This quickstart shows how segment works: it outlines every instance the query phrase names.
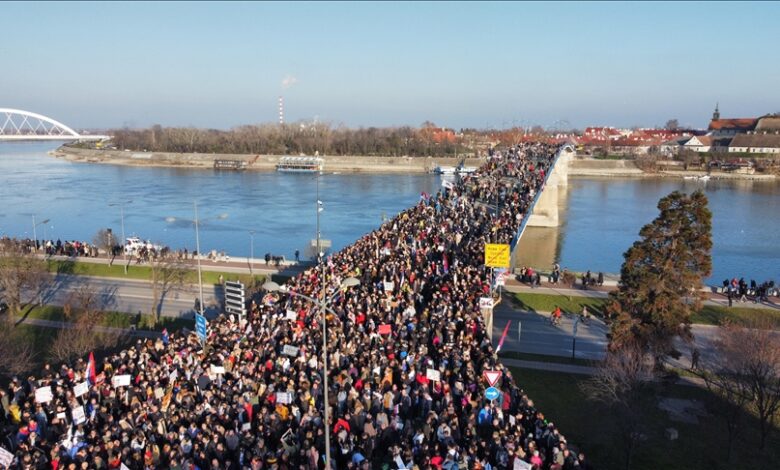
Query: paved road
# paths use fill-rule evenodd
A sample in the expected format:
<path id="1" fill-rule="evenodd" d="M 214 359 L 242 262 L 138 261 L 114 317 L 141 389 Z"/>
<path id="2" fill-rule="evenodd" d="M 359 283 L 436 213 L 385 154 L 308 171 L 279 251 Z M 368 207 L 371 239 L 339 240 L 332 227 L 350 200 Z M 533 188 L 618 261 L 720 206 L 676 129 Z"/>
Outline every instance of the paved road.
<path id="1" fill-rule="evenodd" d="M 494 344 L 497 344 L 507 323 L 511 321 L 509 330 L 501 351 L 510 351 L 566 357 L 572 357 L 572 334 L 574 318 L 564 316 L 560 326 L 550 325 L 550 312 L 531 312 L 519 309 L 512 304 L 511 295 L 504 295 L 503 301 L 494 309 L 494 319 L 493 332 Z M 608 328 L 600 319 L 591 318 L 586 324 L 579 323 L 577 330 L 575 357 L 583 359 L 600 359 L 604 357 L 608 342 L 606 336 Z M 717 327 L 706 325 L 692 325 L 695 347 L 700 350 L 702 362 L 706 360 L 713 351 L 713 343 L 718 331 Z M 679 341 L 676 346 L 684 355 L 678 360 L 671 360 L 670 364 L 676 367 L 689 368 L 691 347 Z"/>
<path id="2" fill-rule="evenodd" d="M 498 342 L 507 323 L 511 322 L 502 350 L 567 357 L 572 357 L 572 341 L 573 317 L 562 317 L 561 325 L 557 326 L 550 325 L 550 315 L 521 310 L 513 306 L 509 295 L 505 295 L 503 300 L 494 310 L 493 334 L 494 344 Z M 606 336 L 607 328 L 602 321 L 591 319 L 586 323 L 578 323 L 575 353 L 575 357 L 587 359 L 599 359 L 604 356 L 607 344 Z"/>
<path id="3" fill-rule="evenodd" d="M 149 281 L 57 274 L 50 287 L 43 293 L 42 298 L 44 304 L 63 306 L 75 290 L 86 283 L 99 292 L 106 310 L 134 313 L 150 313 L 153 308 L 152 304 L 153 300 L 151 287 Z M 195 299 L 199 296 L 197 285 L 188 285 L 173 290 L 162 300 L 161 316 L 172 317 L 191 317 L 194 312 Z M 215 286 L 204 284 L 205 307 L 216 305 L 222 295 Z"/>

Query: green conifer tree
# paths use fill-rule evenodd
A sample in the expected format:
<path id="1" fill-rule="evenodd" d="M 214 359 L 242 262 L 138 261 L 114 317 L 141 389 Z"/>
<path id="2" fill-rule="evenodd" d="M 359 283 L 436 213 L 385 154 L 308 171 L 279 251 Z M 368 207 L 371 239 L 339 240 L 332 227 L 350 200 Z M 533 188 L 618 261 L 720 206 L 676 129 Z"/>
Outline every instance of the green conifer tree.
<path id="1" fill-rule="evenodd" d="M 614 351 L 635 340 L 654 359 L 658 367 L 666 356 L 677 355 L 673 342 L 676 336 L 691 340 L 690 315 L 700 309 L 705 294 L 701 291 L 703 279 L 711 274 L 711 214 L 706 196 L 700 190 L 689 195 L 676 191 L 659 200 L 660 215 L 652 222 L 641 229 L 640 238 L 624 255 L 619 289 L 611 294 L 611 302 L 606 312 L 611 320 L 610 347 Z"/>

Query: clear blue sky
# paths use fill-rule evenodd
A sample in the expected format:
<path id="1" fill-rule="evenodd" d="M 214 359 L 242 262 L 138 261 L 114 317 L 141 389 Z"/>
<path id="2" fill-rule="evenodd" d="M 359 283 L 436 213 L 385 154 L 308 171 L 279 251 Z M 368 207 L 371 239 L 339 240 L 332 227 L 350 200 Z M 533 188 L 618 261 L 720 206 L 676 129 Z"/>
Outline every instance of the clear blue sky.
<path id="1" fill-rule="evenodd" d="M 0 3 L 0 107 L 13 107 L 42 113 L 76 127 L 146 126 L 153 124 L 226 128 L 242 124 L 276 121 L 278 95 L 285 95 L 287 121 L 313 118 L 353 126 L 419 125 L 425 120 L 457 128 L 539 124 L 548 127 L 564 119 L 577 128 L 588 125 L 645 126 L 662 125 L 671 117 L 686 125 L 705 126 L 717 100 L 724 117 L 745 117 L 780 111 L 780 63 L 776 50 L 780 40 L 780 3 L 669 3 L 665 2 L 633 3 L 221 3 Z"/>

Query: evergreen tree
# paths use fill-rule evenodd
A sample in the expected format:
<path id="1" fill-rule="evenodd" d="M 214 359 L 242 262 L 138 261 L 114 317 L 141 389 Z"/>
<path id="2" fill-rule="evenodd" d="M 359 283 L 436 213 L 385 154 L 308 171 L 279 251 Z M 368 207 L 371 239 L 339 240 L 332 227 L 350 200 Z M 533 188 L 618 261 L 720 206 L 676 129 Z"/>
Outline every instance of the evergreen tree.
<path id="1" fill-rule="evenodd" d="M 621 277 L 618 290 L 612 293 L 607 312 L 611 320 L 610 347 L 614 351 L 626 344 L 636 342 L 654 358 L 657 366 L 669 355 L 678 355 L 673 346 L 674 337 L 679 336 L 687 340 L 691 339 L 690 324 L 690 315 L 700 309 L 704 297 L 701 280 L 711 274 L 711 214 L 706 196 L 699 190 L 690 195 L 676 191 L 660 200 L 658 207 L 661 213 L 654 221 L 641 229 L 640 238 L 624 255 L 625 260 L 621 269 Z"/>

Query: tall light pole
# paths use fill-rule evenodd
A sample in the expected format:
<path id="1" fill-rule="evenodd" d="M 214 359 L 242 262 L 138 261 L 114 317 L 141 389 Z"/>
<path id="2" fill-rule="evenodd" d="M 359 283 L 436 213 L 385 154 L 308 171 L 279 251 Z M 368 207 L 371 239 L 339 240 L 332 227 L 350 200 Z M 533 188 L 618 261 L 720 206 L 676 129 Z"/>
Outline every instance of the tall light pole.
<path id="1" fill-rule="evenodd" d="M 329 413 L 329 400 L 327 338 L 327 323 L 326 312 L 336 316 L 336 313 L 331 309 L 329 305 L 342 289 L 358 286 L 361 280 L 351 277 L 344 280 L 340 285 L 338 290 L 329 298 L 325 301 L 326 286 L 323 278 L 323 289 L 322 296 L 318 299 L 294 292 L 288 291 L 284 289 L 275 282 L 267 282 L 261 287 L 266 290 L 273 292 L 280 291 L 294 297 L 299 297 L 308 300 L 318 307 L 322 320 L 323 342 L 323 373 L 324 395 L 324 420 L 325 434 L 326 460 L 325 469 L 331 469 L 330 448 Z"/>
<path id="2" fill-rule="evenodd" d="M 197 201 L 193 201 L 195 215 L 194 219 L 179 218 L 171 216 L 166 218 L 165 220 L 170 223 L 174 222 L 178 219 L 193 222 L 195 227 L 196 243 L 196 248 L 195 253 L 197 253 L 196 259 L 197 265 L 199 293 L 200 297 L 199 302 L 199 306 L 200 314 L 203 315 L 203 290 L 201 262 L 200 261 L 202 255 L 199 242 L 199 225 L 201 221 L 213 219 L 212 218 L 202 219 L 199 218 L 198 213 Z M 216 219 L 224 219 L 228 217 L 227 213 L 217 215 Z"/>
<path id="3" fill-rule="evenodd" d="M 40 225 L 48 223 L 51 219 L 46 219 L 43 221 L 36 224 L 35 220 L 35 216 L 33 213 L 32 218 L 33 225 L 34 239 L 34 250 L 36 254 L 38 250 L 37 239 L 37 235 L 36 228 L 39 224 Z"/>
<path id="4" fill-rule="evenodd" d="M 197 205 L 197 201 L 193 201 L 194 205 L 195 215 L 194 224 L 195 222 L 196 241 L 197 263 L 198 272 L 199 298 L 200 299 L 198 303 L 200 312 L 199 313 L 203 316 L 203 303 L 204 301 L 203 296 L 202 281 L 201 262 L 200 264 L 201 252 L 199 242 L 199 226 Z"/>
<path id="5" fill-rule="evenodd" d="M 250 239 L 250 265 L 249 267 L 250 271 L 250 275 L 253 275 L 253 269 L 254 257 L 253 253 L 254 241 L 254 235 L 256 232 L 255 230 L 251 230 L 249 231 Z"/>
<path id="6" fill-rule="evenodd" d="M 125 242 L 126 242 L 124 226 L 124 213 L 123 209 L 125 204 L 129 204 L 133 202 L 132 200 L 122 202 L 109 204 L 110 207 L 120 206 L 121 236 L 122 234 L 122 252 L 124 264 L 124 273 L 127 274 L 128 270 L 127 260 L 125 250 Z"/>

